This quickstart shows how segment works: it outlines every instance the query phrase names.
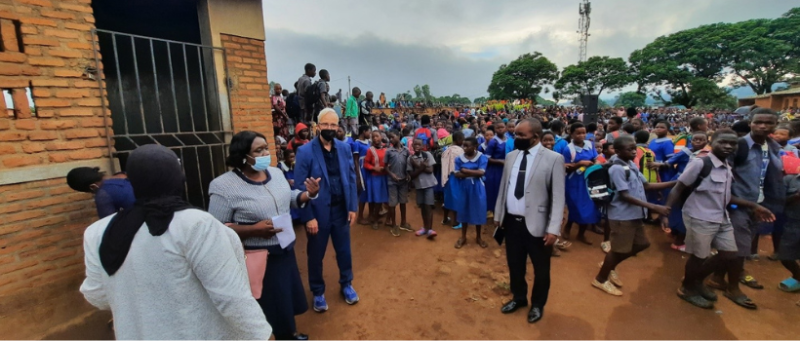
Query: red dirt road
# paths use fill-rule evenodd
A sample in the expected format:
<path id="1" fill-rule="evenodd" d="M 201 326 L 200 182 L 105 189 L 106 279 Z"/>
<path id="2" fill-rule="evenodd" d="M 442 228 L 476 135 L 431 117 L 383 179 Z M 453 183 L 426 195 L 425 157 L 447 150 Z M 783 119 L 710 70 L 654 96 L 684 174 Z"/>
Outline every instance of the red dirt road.
<path id="1" fill-rule="evenodd" d="M 490 248 L 482 250 L 474 241 L 474 229 L 470 229 L 468 242 L 461 251 L 452 247 L 461 232 L 441 227 L 441 211 L 437 210 L 434 220 L 439 236 L 433 242 L 404 231 L 401 237 L 393 237 L 386 228 L 376 231 L 367 226 L 354 225 L 351 234 L 355 280 L 353 284 L 362 300 L 354 306 L 346 305 L 338 292 L 338 273 L 333 249 L 330 245 L 325 260 L 325 278 L 328 285 L 327 297 L 330 310 L 320 315 L 310 310 L 297 318 L 298 329 L 315 339 L 796 339 L 800 334 L 800 307 L 795 305 L 800 296 L 779 291 L 776 284 L 789 275 L 779 263 L 765 260 L 772 250 L 769 239 L 761 239 L 761 261 L 747 262 L 746 267 L 767 287 L 763 290 L 742 289 L 759 305 L 758 311 L 748 311 L 721 297 L 714 310 L 702 310 L 680 300 L 675 293 L 683 273 L 685 255 L 669 249 L 669 239 L 657 227 L 647 227 L 653 247 L 619 265 L 618 271 L 624 284 L 622 297 L 612 297 L 590 286 L 604 253 L 598 248 L 602 236 L 586 233 L 595 245 L 587 246 L 577 242 L 559 258 L 552 259 L 552 284 L 544 318 L 536 324 L 527 324 L 525 310 L 504 316 L 498 309 L 511 295 L 502 288 L 508 282 L 505 249 L 491 239 L 491 231 L 483 231 Z M 51 339 L 113 338 L 106 327 L 107 315 L 94 316 L 81 326 L 47 337 Z M 296 248 L 300 271 L 308 291 L 304 233 L 300 232 Z M 418 209 L 409 207 L 409 220 L 415 228 L 421 226 Z M 529 267 L 528 280 L 532 284 L 532 271 Z"/>

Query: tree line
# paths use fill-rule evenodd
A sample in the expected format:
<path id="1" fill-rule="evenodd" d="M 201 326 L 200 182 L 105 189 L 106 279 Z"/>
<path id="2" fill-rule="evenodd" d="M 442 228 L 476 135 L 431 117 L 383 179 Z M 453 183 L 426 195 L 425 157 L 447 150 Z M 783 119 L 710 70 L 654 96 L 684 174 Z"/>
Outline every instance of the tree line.
<path id="1" fill-rule="evenodd" d="M 621 94 L 616 101 L 622 105 L 643 106 L 648 95 L 665 105 L 682 105 L 688 107 L 705 107 L 728 108 L 735 106 L 736 100 L 730 93 L 731 88 L 720 88 L 717 84 L 730 75 L 733 87 L 749 86 L 756 94 L 770 93 L 776 83 L 792 81 L 800 74 L 800 7 L 790 10 L 777 19 L 755 19 L 733 23 L 720 23 L 705 25 L 659 37 L 641 49 L 633 51 L 627 60 L 605 56 L 594 56 L 576 64 L 567 66 L 560 73 L 557 66 L 539 52 L 527 53 L 500 67 L 494 74 L 488 89 L 490 99 L 504 100 L 515 99 L 535 99 L 542 93 L 551 92 L 556 102 L 566 96 L 591 94 L 599 95 L 606 91 L 615 91 L 632 84 L 636 84 L 636 91 Z"/>

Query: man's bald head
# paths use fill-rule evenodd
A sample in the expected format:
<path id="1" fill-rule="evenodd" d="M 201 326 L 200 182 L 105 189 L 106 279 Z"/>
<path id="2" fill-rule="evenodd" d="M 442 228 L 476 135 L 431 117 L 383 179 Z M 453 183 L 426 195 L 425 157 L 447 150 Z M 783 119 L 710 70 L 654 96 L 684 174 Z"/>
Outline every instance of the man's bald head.
<path id="1" fill-rule="evenodd" d="M 540 137 L 543 131 L 542 125 L 540 121 L 534 118 L 529 118 L 520 121 L 516 126 L 516 132 L 518 135 L 521 129 L 525 130 L 530 129 L 532 133 Z"/>

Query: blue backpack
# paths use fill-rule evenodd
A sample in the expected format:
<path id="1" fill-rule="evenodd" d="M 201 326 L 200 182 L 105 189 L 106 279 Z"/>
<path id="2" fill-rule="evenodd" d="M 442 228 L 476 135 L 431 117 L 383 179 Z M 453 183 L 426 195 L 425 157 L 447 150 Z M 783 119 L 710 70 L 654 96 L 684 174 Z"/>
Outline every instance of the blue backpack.
<path id="1" fill-rule="evenodd" d="M 415 134 L 415 138 L 422 141 L 423 149 L 425 151 L 432 149 L 433 145 L 432 133 L 430 129 L 426 127 L 423 127 L 416 130 Z"/>

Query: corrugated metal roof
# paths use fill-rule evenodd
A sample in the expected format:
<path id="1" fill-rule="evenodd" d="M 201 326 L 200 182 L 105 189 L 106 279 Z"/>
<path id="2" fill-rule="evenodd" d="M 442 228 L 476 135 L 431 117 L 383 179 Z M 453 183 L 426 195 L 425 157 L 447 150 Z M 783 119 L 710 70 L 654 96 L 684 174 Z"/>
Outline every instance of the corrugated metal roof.
<path id="1" fill-rule="evenodd" d="M 766 98 L 775 95 L 779 96 L 783 95 L 787 95 L 800 94 L 800 87 L 795 87 L 797 88 L 792 88 L 784 90 L 772 92 L 772 93 L 765 94 L 754 96 L 738 98 L 741 99 L 749 99 Z"/>

